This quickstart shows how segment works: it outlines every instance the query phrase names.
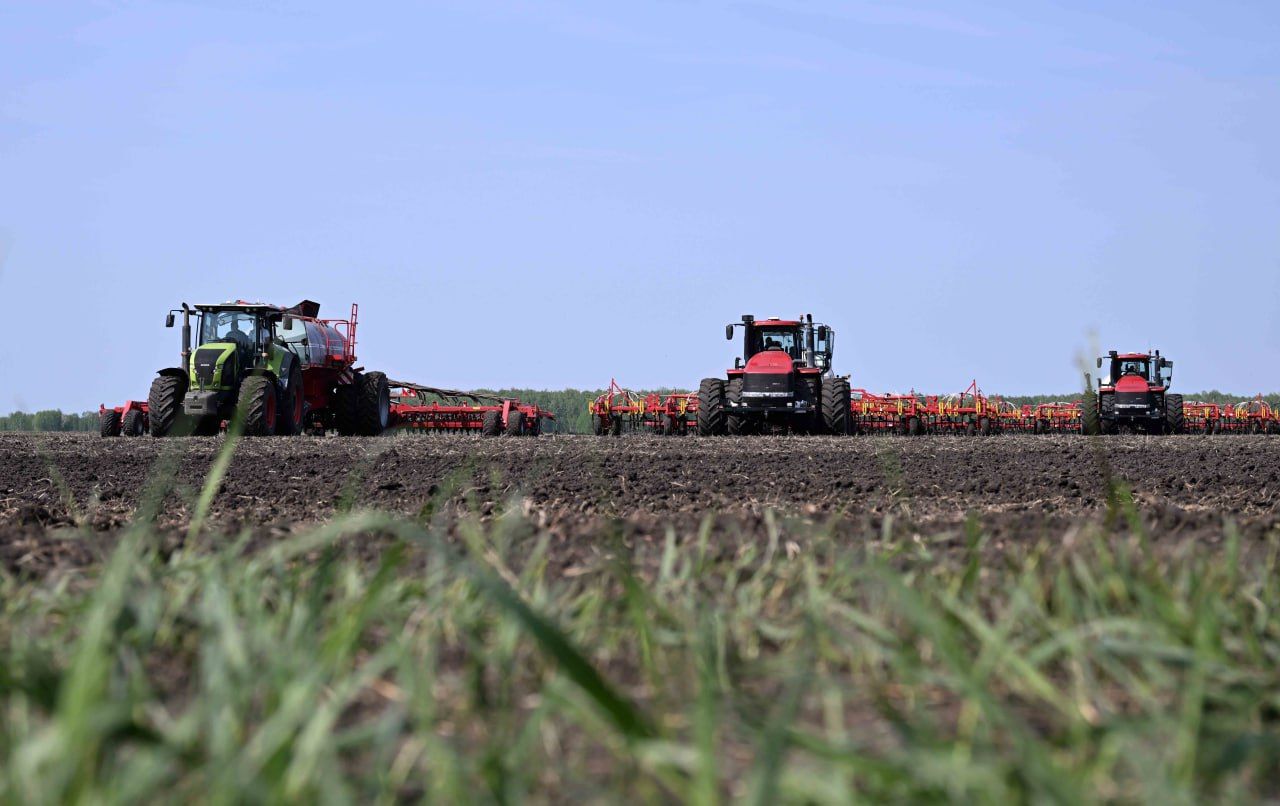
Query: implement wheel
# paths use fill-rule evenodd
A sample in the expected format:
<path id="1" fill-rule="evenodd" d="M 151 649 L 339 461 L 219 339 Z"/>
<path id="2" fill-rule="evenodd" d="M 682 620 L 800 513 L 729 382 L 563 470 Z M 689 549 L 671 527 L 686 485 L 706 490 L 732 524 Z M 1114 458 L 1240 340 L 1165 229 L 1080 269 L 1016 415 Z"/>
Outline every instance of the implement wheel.
<path id="1" fill-rule="evenodd" d="M 725 381 L 718 378 L 708 378 L 701 381 L 698 394 L 699 400 L 699 409 L 697 415 L 697 427 L 699 436 L 717 436 L 726 434 L 725 396 Z"/>
<path id="2" fill-rule="evenodd" d="M 501 412 L 497 409 L 486 411 L 483 417 L 481 433 L 486 437 L 496 437 L 501 435 L 503 429 L 502 424 Z"/>
<path id="3" fill-rule="evenodd" d="M 513 408 L 509 412 L 504 432 L 506 436 L 522 436 L 525 432 L 525 417 L 524 413 Z"/>
<path id="4" fill-rule="evenodd" d="M 389 387 L 385 373 L 380 372 L 370 372 L 363 375 L 357 387 L 356 406 L 356 419 L 357 433 L 363 436 L 378 436 L 388 427 L 390 412 Z"/>
<path id="5" fill-rule="evenodd" d="M 134 437 L 142 436 L 145 432 L 143 412 L 139 409 L 134 408 L 127 412 L 123 418 L 121 431 L 125 436 Z"/>
<path id="6" fill-rule="evenodd" d="M 100 437 L 118 437 L 121 433 L 121 414 L 112 409 L 100 412 Z"/>

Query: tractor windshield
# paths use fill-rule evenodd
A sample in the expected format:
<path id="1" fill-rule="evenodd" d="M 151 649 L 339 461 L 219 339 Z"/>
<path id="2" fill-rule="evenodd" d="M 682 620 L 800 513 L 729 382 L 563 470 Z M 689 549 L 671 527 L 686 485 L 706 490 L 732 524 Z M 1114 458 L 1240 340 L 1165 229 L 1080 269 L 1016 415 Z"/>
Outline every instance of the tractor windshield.
<path id="1" fill-rule="evenodd" d="M 204 312 L 201 318 L 200 337 L 199 341 L 201 345 L 212 342 L 234 342 L 241 348 L 252 349 L 258 341 L 258 318 L 252 313 L 236 310 L 232 311 Z"/>
<path id="2" fill-rule="evenodd" d="M 768 350 L 780 350 L 789 354 L 791 358 L 798 360 L 802 358 L 802 348 L 799 330 L 792 328 L 754 328 L 752 332 L 751 354 Z"/>
<path id="3" fill-rule="evenodd" d="M 1150 362 L 1144 358 L 1137 359 L 1117 359 L 1113 361 L 1112 376 L 1113 381 L 1125 376 L 1133 376 L 1142 378 L 1146 380 L 1153 380 L 1150 374 Z"/>

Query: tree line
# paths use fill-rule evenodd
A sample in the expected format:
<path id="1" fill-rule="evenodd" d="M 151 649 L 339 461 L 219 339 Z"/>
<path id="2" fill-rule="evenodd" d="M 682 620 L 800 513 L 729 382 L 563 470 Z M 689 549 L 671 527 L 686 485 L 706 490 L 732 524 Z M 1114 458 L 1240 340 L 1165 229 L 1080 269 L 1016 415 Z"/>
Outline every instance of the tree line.
<path id="1" fill-rule="evenodd" d="M 79 413 L 64 413 L 56 408 L 31 413 L 19 411 L 0 417 L 0 432 L 12 431 L 25 432 L 97 432 L 99 427 L 99 414 L 95 411 Z"/>

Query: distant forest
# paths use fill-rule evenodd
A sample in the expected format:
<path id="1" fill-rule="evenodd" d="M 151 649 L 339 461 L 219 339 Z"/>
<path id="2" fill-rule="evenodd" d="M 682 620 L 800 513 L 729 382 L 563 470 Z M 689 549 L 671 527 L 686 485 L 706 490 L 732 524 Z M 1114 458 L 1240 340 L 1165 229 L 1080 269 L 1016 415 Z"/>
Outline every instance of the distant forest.
<path id="1" fill-rule="evenodd" d="M 475 390 L 479 393 L 518 398 L 522 401 L 535 404 L 554 413 L 557 423 L 553 430 L 562 433 L 587 433 L 591 430 L 588 415 L 588 403 L 604 391 L 570 389 L 560 390 L 500 389 L 496 390 Z M 61 410 L 53 409 L 30 413 L 19 411 L 0 417 L 0 432 L 96 432 L 98 428 L 98 413 L 94 411 L 64 414 Z M 1202 400 L 1226 403 L 1235 403 L 1251 400 L 1254 396 L 1233 395 L 1214 390 L 1183 394 L 1187 401 Z M 1053 395 L 1001 396 L 1005 400 L 1016 405 L 1058 401 L 1070 401 L 1080 398 L 1080 392 Z M 1272 407 L 1280 409 L 1280 392 L 1263 395 Z M 663 389 L 658 391 L 665 393 L 678 390 Z"/>

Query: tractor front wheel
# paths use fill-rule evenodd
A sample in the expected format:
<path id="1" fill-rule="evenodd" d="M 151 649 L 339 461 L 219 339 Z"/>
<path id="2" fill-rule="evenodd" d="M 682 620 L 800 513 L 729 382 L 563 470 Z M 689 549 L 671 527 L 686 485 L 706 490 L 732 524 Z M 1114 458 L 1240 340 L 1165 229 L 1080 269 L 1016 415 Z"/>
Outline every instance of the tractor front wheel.
<path id="1" fill-rule="evenodd" d="M 185 375 L 173 374 L 164 374 L 154 379 L 148 395 L 148 405 L 151 435 L 158 438 L 180 433 L 185 423 L 182 411 L 182 401 L 187 391 L 187 379 Z"/>
<path id="2" fill-rule="evenodd" d="M 275 434 L 278 418 L 278 402 L 276 384 L 269 376 L 255 375 L 247 378 L 242 382 L 237 403 L 238 411 L 243 423 L 243 433 L 247 436 L 269 436 Z"/>
<path id="3" fill-rule="evenodd" d="M 733 414 L 735 407 L 741 405 L 743 380 L 736 377 L 725 384 L 725 399 L 729 405 L 725 419 L 725 429 L 727 434 L 736 436 L 747 433 L 747 425 L 745 418 Z"/>
<path id="4" fill-rule="evenodd" d="M 847 435 L 851 432 L 850 424 L 852 416 L 851 407 L 851 392 L 848 380 L 843 378 L 830 378 L 822 382 L 821 395 L 821 403 L 823 422 L 828 433 L 838 435 Z"/>
<path id="5" fill-rule="evenodd" d="M 111 408 L 100 413 L 100 437 L 118 437 L 121 433 L 121 414 Z"/>
<path id="6" fill-rule="evenodd" d="M 717 378 L 708 378 L 701 381 L 698 394 L 699 404 L 697 415 L 697 427 L 699 436 L 717 436 L 726 434 L 725 397 L 725 381 Z"/>

